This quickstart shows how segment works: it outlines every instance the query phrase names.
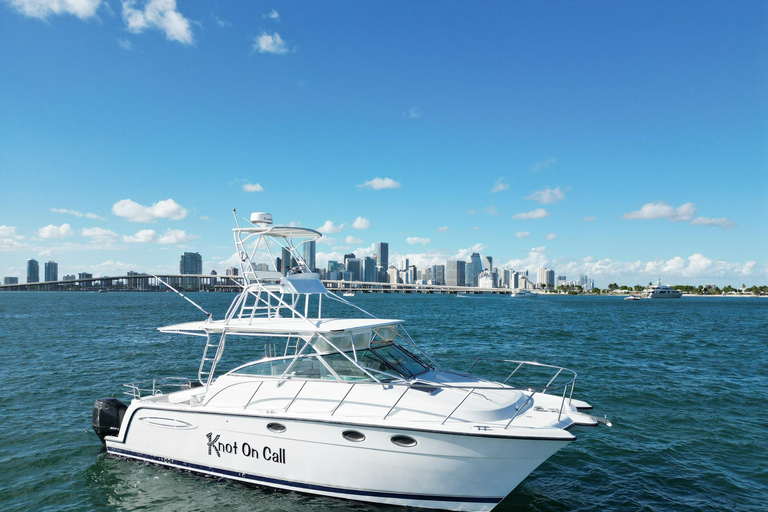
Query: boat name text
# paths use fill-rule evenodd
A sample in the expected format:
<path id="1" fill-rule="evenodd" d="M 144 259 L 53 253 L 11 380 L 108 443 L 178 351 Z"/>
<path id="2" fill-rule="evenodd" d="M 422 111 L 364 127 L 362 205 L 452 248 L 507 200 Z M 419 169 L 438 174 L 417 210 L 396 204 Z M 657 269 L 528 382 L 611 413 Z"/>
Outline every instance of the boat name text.
<path id="1" fill-rule="evenodd" d="M 240 455 L 249 458 L 258 459 L 262 458 L 267 461 L 284 464 L 286 464 L 286 450 L 283 448 L 274 449 L 266 446 L 260 449 L 251 445 L 246 442 L 239 443 L 236 441 L 231 443 L 220 441 L 221 435 L 210 432 L 206 435 L 207 441 L 208 455 L 215 455 L 220 458 L 224 454 Z"/>

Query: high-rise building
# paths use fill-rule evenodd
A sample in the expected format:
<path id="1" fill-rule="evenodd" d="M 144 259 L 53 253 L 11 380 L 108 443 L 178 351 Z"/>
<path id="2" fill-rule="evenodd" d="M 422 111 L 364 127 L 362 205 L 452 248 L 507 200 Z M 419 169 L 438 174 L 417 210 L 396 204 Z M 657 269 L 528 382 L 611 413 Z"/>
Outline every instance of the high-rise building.
<path id="1" fill-rule="evenodd" d="M 12 277 L 8 276 L 3 278 L 3 284 L 6 285 L 18 284 L 18 277 Z"/>
<path id="2" fill-rule="evenodd" d="M 94 282 L 89 280 L 93 278 L 93 274 L 91 273 L 81 272 L 83 273 L 78 273 L 78 280 L 80 280 L 80 286 L 83 287 L 88 288 L 93 287 L 94 283 Z"/>
<path id="3" fill-rule="evenodd" d="M 431 278 L 433 282 L 433 284 L 438 285 L 446 285 L 445 276 L 445 265 L 432 265 L 432 274 Z"/>
<path id="4" fill-rule="evenodd" d="M 345 258 L 345 270 L 350 273 L 351 277 L 349 280 L 354 281 L 361 281 L 361 269 L 362 263 L 359 258 L 352 257 L 350 258 Z"/>
<path id="5" fill-rule="evenodd" d="M 287 275 L 288 271 L 293 268 L 297 266 L 295 259 L 292 254 L 290 250 L 286 248 L 282 248 L 281 261 L 281 267 L 280 271 L 285 275 Z"/>
<path id="6" fill-rule="evenodd" d="M 466 281 L 465 274 L 466 266 L 466 262 L 462 261 L 453 260 L 451 261 L 447 261 L 446 266 L 446 270 L 445 281 L 447 286 L 464 286 Z"/>
<path id="7" fill-rule="evenodd" d="M 307 266 L 311 272 L 317 272 L 316 263 L 316 243 L 313 239 L 313 241 L 309 241 L 304 243 L 304 250 L 303 257 L 305 262 Z"/>
<path id="8" fill-rule="evenodd" d="M 199 253 L 184 252 L 180 257 L 179 274 L 202 274 L 202 259 Z"/>
<path id="9" fill-rule="evenodd" d="M 376 262 L 377 266 L 382 266 L 385 270 L 389 268 L 388 252 L 388 243 L 382 242 L 377 242 L 376 245 Z"/>
<path id="10" fill-rule="evenodd" d="M 27 278 L 26 283 L 35 283 L 39 282 L 39 263 L 34 259 L 29 259 L 27 263 Z"/>
<path id="11" fill-rule="evenodd" d="M 490 256 L 484 256 L 482 259 L 482 269 L 480 270 L 488 270 L 489 272 L 493 272 L 493 258 Z"/>
<path id="12" fill-rule="evenodd" d="M 538 268 L 537 279 L 538 287 L 541 288 L 551 289 L 555 287 L 555 274 L 554 270 L 549 269 L 543 266 Z"/>
<path id="13" fill-rule="evenodd" d="M 54 281 L 58 281 L 58 264 L 53 261 L 49 261 L 45 263 L 45 281 L 48 282 Z"/>
<path id="14" fill-rule="evenodd" d="M 395 284 L 402 283 L 402 281 L 399 276 L 399 272 L 397 268 L 394 266 L 390 266 L 387 270 L 388 282 L 392 284 Z"/>
<path id="15" fill-rule="evenodd" d="M 366 256 L 363 260 L 362 280 L 366 282 L 376 282 L 377 278 L 377 271 L 376 260 L 372 257 Z"/>
<path id="16" fill-rule="evenodd" d="M 478 286 L 477 278 L 478 274 L 483 270 L 482 265 L 481 256 L 477 253 L 472 253 L 470 257 L 470 262 L 466 265 L 465 270 L 465 280 L 467 286 Z"/>
<path id="17" fill-rule="evenodd" d="M 239 272 L 239 269 L 235 267 L 230 267 L 225 270 L 225 275 L 228 276 L 238 276 Z"/>
<path id="18" fill-rule="evenodd" d="M 478 288 L 494 288 L 494 282 L 493 275 L 489 270 L 485 270 L 478 275 Z"/>

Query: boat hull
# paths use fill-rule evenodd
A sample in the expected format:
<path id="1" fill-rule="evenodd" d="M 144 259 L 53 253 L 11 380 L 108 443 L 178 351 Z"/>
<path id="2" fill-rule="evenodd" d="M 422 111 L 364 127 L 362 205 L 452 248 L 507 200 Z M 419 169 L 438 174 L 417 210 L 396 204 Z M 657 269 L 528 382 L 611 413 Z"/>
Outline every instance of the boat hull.
<path id="1" fill-rule="evenodd" d="M 539 465 L 572 439 L 513 438 L 491 433 L 464 434 L 336 421 L 233 414 L 228 412 L 198 411 L 141 406 L 129 408 L 118 436 L 105 438 L 107 453 L 269 487 L 362 501 L 447 510 L 486 511 L 493 508 Z M 406 436 L 416 443 L 412 446 L 399 446 L 391 440 L 397 436 Z M 350 430 L 363 435 L 364 440 L 349 440 L 342 435 Z"/>

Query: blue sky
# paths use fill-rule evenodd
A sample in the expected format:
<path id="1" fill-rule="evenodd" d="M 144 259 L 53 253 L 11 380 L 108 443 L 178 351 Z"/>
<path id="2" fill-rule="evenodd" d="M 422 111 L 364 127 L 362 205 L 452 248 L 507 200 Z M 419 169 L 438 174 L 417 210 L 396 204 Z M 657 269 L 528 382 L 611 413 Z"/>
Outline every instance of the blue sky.
<path id="1" fill-rule="evenodd" d="M 376 241 L 389 241 L 391 262 L 406 256 L 419 267 L 467 257 L 473 251 L 492 256 L 497 266 L 533 270 L 542 264 L 569 278 L 588 273 L 601 286 L 662 280 L 674 284 L 766 284 L 768 277 L 768 4 L 764 2 L 247 2 L 72 0 L 0 0 L 0 276 L 24 276 L 27 258 L 58 261 L 60 275 L 87 271 L 99 275 L 176 271 L 181 251 L 201 252 L 206 273 L 232 265 L 232 212 L 270 211 L 277 222 L 324 229 L 326 237 L 318 247 L 319 264 L 351 252 L 369 256 Z"/>

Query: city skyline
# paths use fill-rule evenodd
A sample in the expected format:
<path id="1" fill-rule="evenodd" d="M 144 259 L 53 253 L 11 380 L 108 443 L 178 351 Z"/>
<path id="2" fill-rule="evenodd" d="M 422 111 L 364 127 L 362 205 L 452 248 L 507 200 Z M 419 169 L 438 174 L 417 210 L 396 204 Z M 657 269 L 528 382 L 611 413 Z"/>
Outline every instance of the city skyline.
<path id="1" fill-rule="evenodd" d="M 767 49 L 763 36 L 768 4 L 748 2 L 699 5 L 581 3 L 550 9 L 535 3 L 488 2 L 470 9 L 449 1 L 438 11 L 430 4 L 393 3 L 328 7 L 289 3 L 204 5 L 179 1 L 163 3 L 175 26 L 148 18 L 147 2 L 123 4 L 94 0 L 90 9 L 68 11 L 69 3 L 0 1 L 0 64 L 5 71 L 0 92 L 0 276 L 26 277 L 26 260 L 58 261 L 62 274 L 120 275 L 128 271 L 171 273 L 183 252 L 203 253 L 202 270 L 222 272 L 237 263 L 231 235 L 233 206 L 242 224 L 252 211 L 270 211 L 278 224 L 300 225 L 324 232 L 317 244 L 317 267 L 352 252 L 364 263 L 387 240 L 389 263 L 407 259 L 420 270 L 453 260 L 470 261 L 471 254 L 493 255 L 493 267 L 537 271 L 542 265 L 570 278 L 588 274 L 601 289 L 611 283 L 644 283 L 760 285 L 768 283 L 768 156 Z"/>

